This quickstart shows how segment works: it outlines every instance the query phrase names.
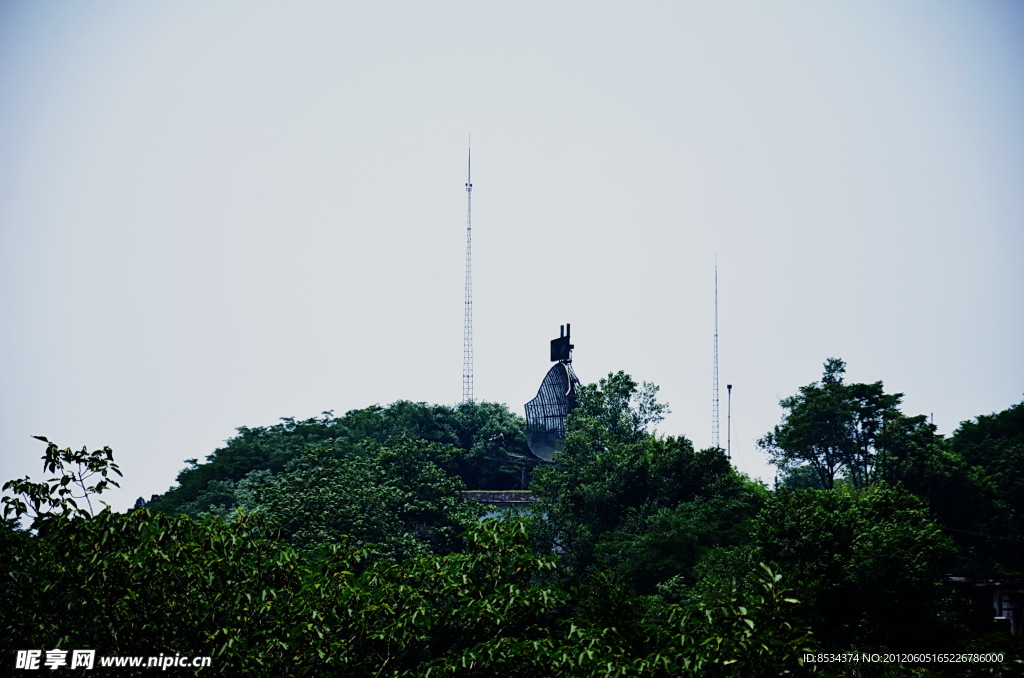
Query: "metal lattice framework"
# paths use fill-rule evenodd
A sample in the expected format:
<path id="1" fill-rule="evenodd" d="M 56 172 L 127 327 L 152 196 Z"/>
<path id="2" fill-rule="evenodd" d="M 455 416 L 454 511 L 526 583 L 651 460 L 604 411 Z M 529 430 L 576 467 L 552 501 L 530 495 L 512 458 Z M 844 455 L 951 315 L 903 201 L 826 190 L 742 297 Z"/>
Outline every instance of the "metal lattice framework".
<path id="1" fill-rule="evenodd" d="M 571 326 L 567 324 L 560 327 L 560 336 L 551 341 L 550 361 L 557 363 L 550 368 L 541 384 L 536 397 L 525 405 L 527 424 L 527 441 L 532 454 L 545 461 L 552 461 L 555 454 L 561 451 L 566 431 L 566 419 L 569 413 L 575 406 L 579 382 L 571 366 L 572 360 Z"/>
<path id="2" fill-rule="evenodd" d="M 713 371 L 713 401 L 712 424 L 712 447 L 719 448 L 720 442 L 719 388 L 718 357 L 718 295 L 717 272 L 717 264 L 716 262 L 714 277 L 714 348 Z"/>
<path id="3" fill-rule="evenodd" d="M 467 181 L 465 185 L 467 193 L 466 250 L 466 265 L 464 315 L 464 358 L 462 384 L 462 402 L 470 402 L 474 401 L 473 376 L 473 331 L 472 286 L 472 274 L 471 255 L 472 251 L 471 208 L 472 185 L 471 180 L 471 151 L 469 151 L 467 162 Z"/>
<path id="4" fill-rule="evenodd" d="M 551 461 L 556 452 L 560 452 L 566 431 L 566 417 L 574 407 L 579 381 L 568 362 L 558 362 L 550 368 L 539 389 L 536 397 L 525 405 L 527 424 L 527 438 L 529 447 L 533 454 L 546 461 Z"/>

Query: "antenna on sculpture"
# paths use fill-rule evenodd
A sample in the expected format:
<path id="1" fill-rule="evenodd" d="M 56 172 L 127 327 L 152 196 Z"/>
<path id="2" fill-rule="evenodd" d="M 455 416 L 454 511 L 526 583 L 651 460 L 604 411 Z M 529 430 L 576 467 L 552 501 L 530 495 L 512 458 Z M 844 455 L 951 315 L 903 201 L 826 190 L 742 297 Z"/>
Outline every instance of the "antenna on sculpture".
<path id="1" fill-rule="evenodd" d="M 472 273 L 471 258 L 472 244 L 471 221 L 471 196 L 472 192 L 471 173 L 471 142 L 467 148 L 467 181 L 465 185 L 467 193 L 465 288 L 464 315 L 464 356 L 462 394 L 462 403 L 474 401 L 473 384 L 473 348 L 472 315 Z"/>

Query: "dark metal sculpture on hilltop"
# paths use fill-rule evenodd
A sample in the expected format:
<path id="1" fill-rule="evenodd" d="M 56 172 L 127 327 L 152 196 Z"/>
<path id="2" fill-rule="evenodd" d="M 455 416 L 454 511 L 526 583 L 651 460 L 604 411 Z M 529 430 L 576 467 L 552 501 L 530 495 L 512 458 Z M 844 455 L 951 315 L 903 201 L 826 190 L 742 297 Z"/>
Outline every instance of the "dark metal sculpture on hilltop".
<path id="1" fill-rule="evenodd" d="M 555 362 L 543 380 L 536 397 L 525 405 L 527 425 L 527 441 L 532 454 L 545 461 L 552 461 L 555 453 L 561 451 L 566 429 L 566 417 L 574 407 L 579 382 L 572 368 L 571 352 L 574 347 L 570 342 L 570 325 L 560 326 L 560 337 L 551 341 L 551 361 Z"/>

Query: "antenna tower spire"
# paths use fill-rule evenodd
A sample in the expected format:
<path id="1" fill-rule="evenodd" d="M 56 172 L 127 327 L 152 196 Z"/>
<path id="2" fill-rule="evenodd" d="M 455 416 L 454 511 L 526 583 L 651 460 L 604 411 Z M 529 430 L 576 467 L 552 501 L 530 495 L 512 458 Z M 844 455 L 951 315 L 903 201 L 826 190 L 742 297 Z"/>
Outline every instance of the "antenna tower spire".
<path id="1" fill-rule="evenodd" d="M 713 400 L 712 423 L 712 446 L 716 448 L 720 447 L 719 427 L 720 429 L 719 404 L 719 383 L 718 360 L 718 292 L 717 269 L 717 261 L 716 259 L 714 270 L 714 347 L 713 370 Z"/>
<path id="2" fill-rule="evenodd" d="M 474 401 L 473 382 L 473 366 L 472 297 L 472 276 L 471 257 L 472 245 L 471 222 L 471 196 L 472 192 L 471 173 L 471 146 L 467 147 L 467 181 L 465 185 L 467 193 L 466 248 L 464 319 L 464 356 L 462 394 L 462 403 Z"/>

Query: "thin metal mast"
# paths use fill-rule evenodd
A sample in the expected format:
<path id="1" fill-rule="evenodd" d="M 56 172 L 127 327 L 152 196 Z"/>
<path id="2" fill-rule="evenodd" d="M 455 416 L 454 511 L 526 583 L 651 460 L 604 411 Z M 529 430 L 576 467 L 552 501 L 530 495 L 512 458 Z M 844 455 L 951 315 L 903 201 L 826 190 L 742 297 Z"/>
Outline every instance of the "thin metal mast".
<path id="1" fill-rule="evenodd" d="M 727 457 L 731 460 L 731 398 L 732 384 L 727 384 L 728 403 L 727 410 Z"/>
<path id="2" fill-rule="evenodd" d="M 468 148 L 467 161 L 467 181 L 465 185 L 467 193 L 466 250 L 466 268 L 464 314 L 464 356 L 462 394 L 462 403 L 474 401 L 473 382 L 473 365 L 472 296 L 472 276 L 471 257 L 472 245 L 471 222 L 471 196 L 472 192 L 471 173 L 471 148 Z"/>
<path id="3" fill-rule="evenodd" d="M 713 401 L 712 424 L 712 446 L 716 448 L 720 447 L 720 438 L 719 431 L 720 427 L 719 406 L 719 384 L 718 361 L 718 295 L 717 272 L 717 260 L 714 269 L 714 348 L 713 371 Z"/>

